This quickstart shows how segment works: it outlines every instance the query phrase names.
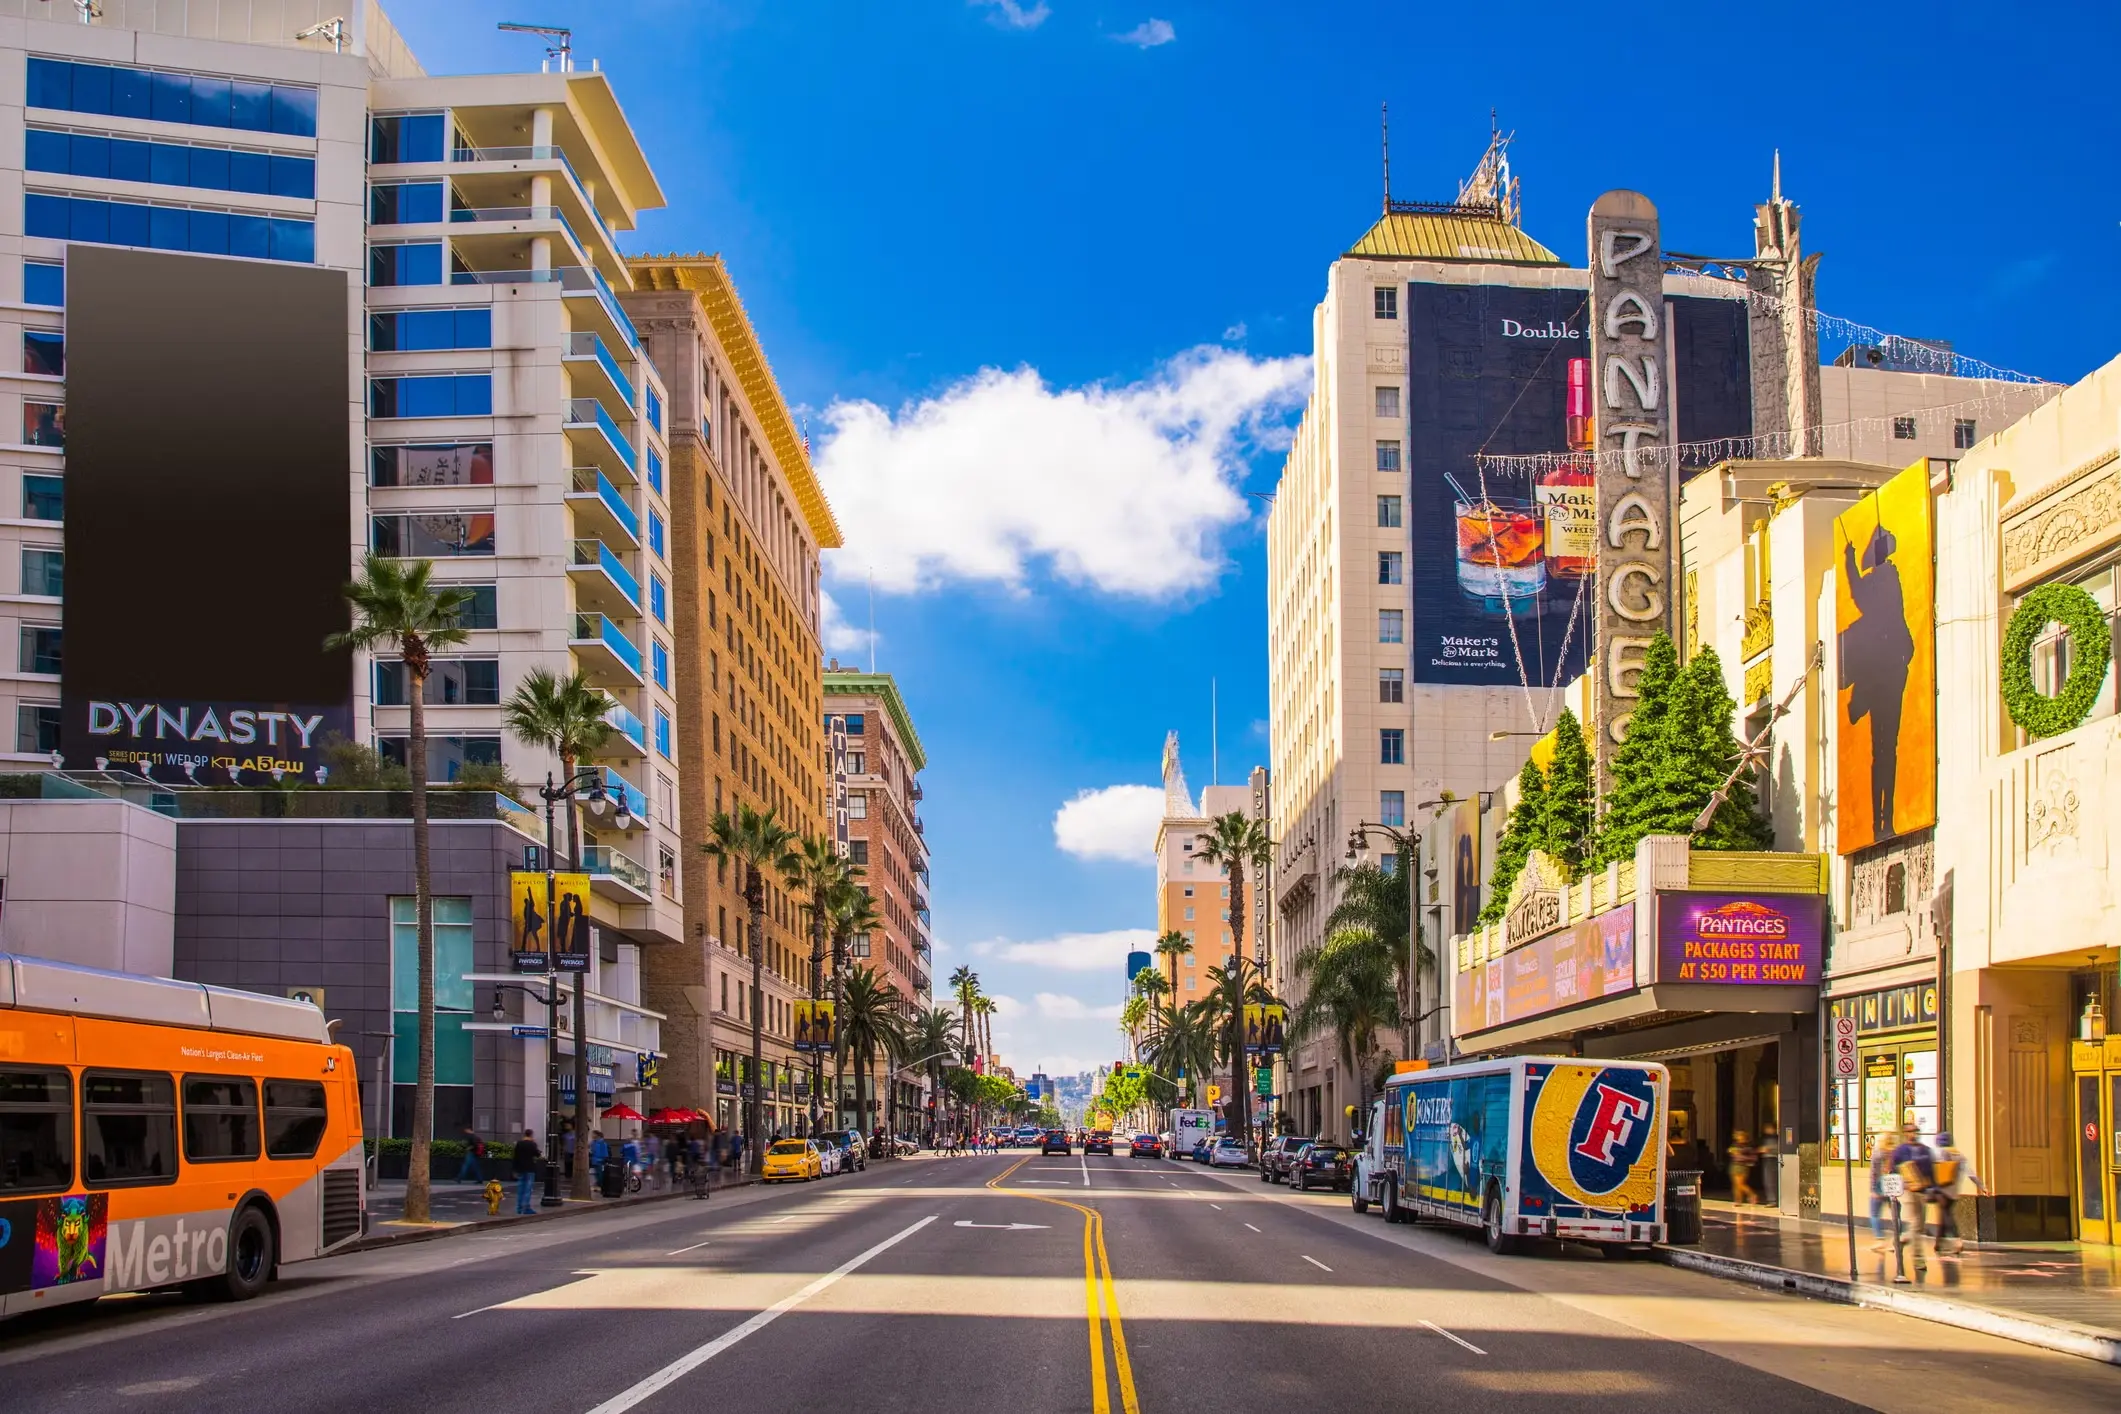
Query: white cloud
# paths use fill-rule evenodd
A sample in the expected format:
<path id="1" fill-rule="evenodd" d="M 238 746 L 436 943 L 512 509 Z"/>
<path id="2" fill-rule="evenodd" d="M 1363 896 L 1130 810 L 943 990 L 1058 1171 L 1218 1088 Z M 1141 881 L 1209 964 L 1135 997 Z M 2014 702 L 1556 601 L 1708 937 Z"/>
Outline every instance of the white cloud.
<path id="1" fill-rule="evenodd" d="M 1207 587 L 1222 569 L 1219 534 L 1251 514 L 1240 490 L 1244 452 L 1287 438 L 1286 416 L 1308 390 L 1308 358 L 1255 359 L 1238 350 L 1206 346 L 1179 355 L 1136 384 L 1052 388 L 1033 367 L 983 370 L 893 413 L 870 401 L 835 402 L 821 414 L 829 430 L 817 468 L 846 535 L 846 548 L 832 558 L 842 574 L 871 571 L 878 588 L 907 593 L 953 581 L 991 582 L 1019 590 L 1036 565 L 1073 584 L 1120 596 L 1160 599 Z"/>
<path id="2" fill-rule="evenodd" d="M 995 939 L 971 944 L 967 950 L 977 957 L 1073 972 L 1109 972 L 1117 989 L 1124 984 L 1126 955 L 1131 951 L 1149 951 L 1157 937 L 1153 929 L 1125 929 L 1096 933 L 1063 934 L 1049 939 L 1023 942 Z"/>
<path id="3" fill-rule="evenodd" d="M 1036 28 L 1050 16 L 1050 8 L 1041 0 L 1027 9 L 1019 0 L 969 0 L 970 4 L 988 9 L 990 21 L 1000 27 L 1026 30 Z"/>
<path id="4" fill-rule="evenodd" d="M 1247 325 L 1241 320 L 1225 328 L 1222 336 L 1224 341 L 1228 343 L 1240 342 L 1246 338 L 1248 331 Z"/>
<path id="5" fill-rule="evenodd" d="M 870 654 L 874 641 L 880 641 L 880 635 L 873 635 L 869 629 L 855 626 L 847 621 L 838 603 L 829 592 L 822 592 L 822 616 L 823 646 L 830 653 L 860 656 Z"/>
<path id="6" fill-rule="evenodd" d="M 1070 1075 L 1112 1062 L 1123 1054 L 1124 1040 L 1117 1029 L 1118 1005 L 1096 1006 L 1072 995 L 1039 991 L 1029 1005 L 1013 996 L 997 995 L 993 1027 L 996 1047 L 1005 1061 L 1022 1078 L 1039 1069 L 1054 1075 Z"/>
<path id="7" fill-rule="evenodd" d="M 1155 833 L 1164 811 L 1164 792 L 1159 788 L 1140 785 L 1120 785 L 1081 792 L 1060 807 L 1053 820 L 1054 841 L 1061 850 L 1080 859 L 1114 859 L 1146 865 L 1154 862 Z"/>
<path id="8" fill-rule="evenodd" d="M 1175 29 L 1171 22 L 1163 19 L 1151 18 L 1130 31 L 1113 37 L 1121 42 L 1131 44 L 1142 49 L 1154 48 L 1174 41 L 1176 37 Z"/>

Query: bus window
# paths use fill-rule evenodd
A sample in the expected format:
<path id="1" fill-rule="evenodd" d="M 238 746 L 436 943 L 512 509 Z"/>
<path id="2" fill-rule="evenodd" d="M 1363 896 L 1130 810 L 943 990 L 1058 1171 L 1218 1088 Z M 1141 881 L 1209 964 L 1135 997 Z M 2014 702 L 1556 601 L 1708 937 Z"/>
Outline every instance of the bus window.
<path id="1" fill-rule="evenodd" d="M 87 1185 L 99 1187 L 174 1182 L 177 1174 L 174 1083 L 169 1075 L 160 1073 L 85 1071 L 82 1078 L 84 1125 L 84 1178 Z"/>
<path id="2" fill-rule="evenodd" d="M 184 1117 L 185 1159 L 192 1162 L 255 1160 L 260 1154 L 256 1082 L 244 1077 L 191 1075 L 184 1078 Z"/>
<path id="3" fill-rule="evenodd" d="M 315 1155 L 323 1137 L 327 1120 L 325 1086 L 316 1082 L 267 1079 L 264 1083 L 266 1111 L 266 1153 L 273 1159 L 306 1159 Z"/>
<path id="4" fill-rule="evenodd" d="M 73 1166 L 71 1083 L 66 1070 L 0 1066 L 0 1194 L 63 1190 L 71 1185 Z"/>

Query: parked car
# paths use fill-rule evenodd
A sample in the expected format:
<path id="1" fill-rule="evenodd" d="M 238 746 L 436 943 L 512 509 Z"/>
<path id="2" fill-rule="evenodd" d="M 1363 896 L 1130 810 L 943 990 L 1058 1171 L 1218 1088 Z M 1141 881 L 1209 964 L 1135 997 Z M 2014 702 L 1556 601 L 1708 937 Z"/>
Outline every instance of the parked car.
<path id="1" fill-rule="evenodd" d="M 1082 1150 L 1085 1156 L 1095 1153 L 1100 1153 L 1110 1157 L 1113 1153 L 1113 1136 L 1109 1130 L 1093 1130 L 1087 1132 L 1082 1141 Z"/>
<path id="2" fill-rule="evenodd" d="M 1226 1134 L 1216 1139 L 1205 1161 L 1212 1167 L 1248 1167 L 1251 1163 L 1250 1155 L 1243 1142 L 1234 1136 Z"/>
<path id="3" fill-rule="evenodd" d="M 1148 1157 L 1161 1159 L 1168 1156 L 1166 1143 L 1158 1134 L 1136 1134 L 1130 1141 L 1130 1157 Z"/>
<path id="4" fill-rule="evenodd" d="M 1269 1140 L 1262 1153 L 1260 1164 L 1260 1181 L 1269 1183 L 1287 1180 L 1291 1177 L 1293 1162 L 1299 1150 L 1315 1141 L 1311 1137 L 1282 1135 Z"/>
<path id="5" fill-rule="evenodd" d="M 918 1139 L 909 1135 L 901 1135 L 897 1137 L 897 1151 L 900 1157 L 905 1157 L 917 1154 L 921 1151 L 921 1145 Z"/>
<path id="6" fill-rule="evenodd" d="M 785 1139 L 772 1143 L 763 1158 L 761 1177 L 764 1182 L 791 1180 L 806 1181 L 823 1177 L 823 1161 L 817 1145 L 808 1139 Z"/>
<path id="7" fill-rule="evenodd" d="M 1065 1156 L 1073 1152 L 1069 1134 L 1063 1129 L 1054 1129 L 1045 1132 L 1040 1149 L 1042 1156 L 1057 1153 Z"/>
<path id="8" fill-rule="evenodd" d="M 1193 1145 L 1189 1155 L 1193 1161 L 1204 1164 L 1208 1163 L 1208 1156 L 1212 1149 L 1214 1141 L 1212 1136 L 1199 1138 Z"/>
<path id="9" fill-rule="evenodd" d="M 857 1172 L 866 1169 L 866 1153 L 857 1133 L 851 1130 L 829 1130 L 820 1132 L 812 1137 L 821 1149 L 829 1148 L 839 1155 L 836 1172 Z"/>
<path id="10" fill-rule="evenodd" d="M 1312 1142 L 1305 1144 L 1292 1160 L 1291 1167 L 1292 1184 L 1299 1191 L 1307 1191 L 1314 1187 L 1323 1186 L 1335 1191 L 1353 1191 L 1355 1154 L 1333 1143 Z"/>

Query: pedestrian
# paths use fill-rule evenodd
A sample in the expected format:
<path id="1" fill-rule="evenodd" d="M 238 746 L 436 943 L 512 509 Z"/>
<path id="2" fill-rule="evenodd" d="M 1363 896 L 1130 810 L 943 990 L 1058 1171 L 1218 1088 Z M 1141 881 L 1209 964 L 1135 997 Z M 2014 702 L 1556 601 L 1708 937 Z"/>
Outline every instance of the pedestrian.
<path id="1" fill-rule="evenodd" d="M 456 1181 L 483 1184 L 484 1176 L 481 1162 L 485 1154 L 484 1142 L 470 1125 L 463 1128 L 464 1140 L 464 1157 Z"/>
<path id="2" fill-rule="evenodd" d="M 531 1130 L 526 1129 L 514 1146 L 513 1160 L 516 1188 L 516 1215 L 534 1215 L 531 1199 L 536 1172 L 541 1162 L 541 1153 Z"/>
<path id="3" fill-rule="evenodd" d="M 610 1145 L 599 1128 L 593 1131 L 587 1154 L 587 1159 L 591 1184 L 596 1187 L 601 1187 L 603 1170 L 610 1155 Z"/>
<path id="4" fill-rule="evenodd" d="M 1883 1231 L 1883 1216 L 1891 1202 L 1882 1192 L 1882 1180 L 1891 1170 L 1891 1158 L 1895 1145 L 1894 1135 L 1882 1132 L 1876 1137 L 1870 1164 L 1870 1222 L 1874 1240 L 1871 1251 L 1881 1254 L 1889 1250 Z"/>
<path id="5" fill-rule="evenodd" d="M 1951 1132 L 1940 1132 L 1933 1150 L 1932 1165 L 1933 1186 L 1929 1197 L 1939 1205 L 1939 1217 L 1934 1236 L 1935 1249 L 1940 1256 L 1955 1255 L 1963 1249 L 1964 1243 L 1957 1232 L 1955 1198 L 1969 1193 L 1985 1194 L 1989 1191 L 1973 1169 L 1970 1160 L 1955 1147 Z"/>
<path id="6" fill-rule="evenodd" d="M 745 1137 L 742 1131 L 735 1131 L 729 1137 L 729 1167 L 738 1174 L 742 1174 L 742 1158 L 745 1145 Z"/>
<path id="7" fill-rule="evenodd" d="M 1915 1215 L 1912 1244 L 1916 1257 L 1920 1257 L 1923 1229 L 1923 1195 L 1936 1186 L 1933 1153 L 1920 1139 L 1918 1124 L 1910 1117 L 1902 1126 L 1900 1143 L 1896 1145 L 1888 1161 L 1891 1168 L 1903 1181 L 1903 1196 L 1895 1201 L 1895 1241 L 1899 1240 L 1903 1217 L 1911 1204 Z"/>
<path id="8" fill-rule="evenodd" d="M 1749 1132 L 1737 1129 L 1733 1134 L 1733 1141 L 1728 1150 L 1728 1168 L 1734 1204 L 1758 1204 L 1761 1198 L 1751 1185 L 1750 1176 L 1759 1158 L 1759 1152 L 1750 1142 Z"/>
<path id="9" fill-rule="evenodd" d="M 679 1186 L 681 1173 L 685 1165 L 688 1151 L 690 1147 L 682 1134 L 674 1134 L 664 1146 L 666 1156 L 670 1186 L 674 1192 Z"/>
<path id="10" fill-rule="evenodd" d="M 563 1151 L 563 1175 L 571 1181 L 574 1169 L 576 1142 L 576 1133 L 572 1121 L 563 1121 L 561 1142 Z"/>

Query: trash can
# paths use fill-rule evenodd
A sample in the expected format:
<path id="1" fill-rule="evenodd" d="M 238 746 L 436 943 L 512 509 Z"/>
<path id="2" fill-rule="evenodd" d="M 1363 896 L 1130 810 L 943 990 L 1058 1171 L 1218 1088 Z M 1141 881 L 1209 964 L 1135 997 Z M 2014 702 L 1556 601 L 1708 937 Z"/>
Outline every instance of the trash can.
<path id="1" fill-rule="evenodd" d="M 623 1160 L 617 1157 L 610 1157 L 603 1163 L 598 1175 L 600 1194 L 606 1198 L 616 1198 L 622 1196 L 625 1184 L 626 1170 Z"/>
<path id="2" fill-rule="evenodd" d="M 1700 1190 L 1702 1175 L 1700 1171 L 1667 1170 L 1664 1197 L 1668 1244 L 1681 1245 L 1699 1244 L 1703 1234 Z"/>

